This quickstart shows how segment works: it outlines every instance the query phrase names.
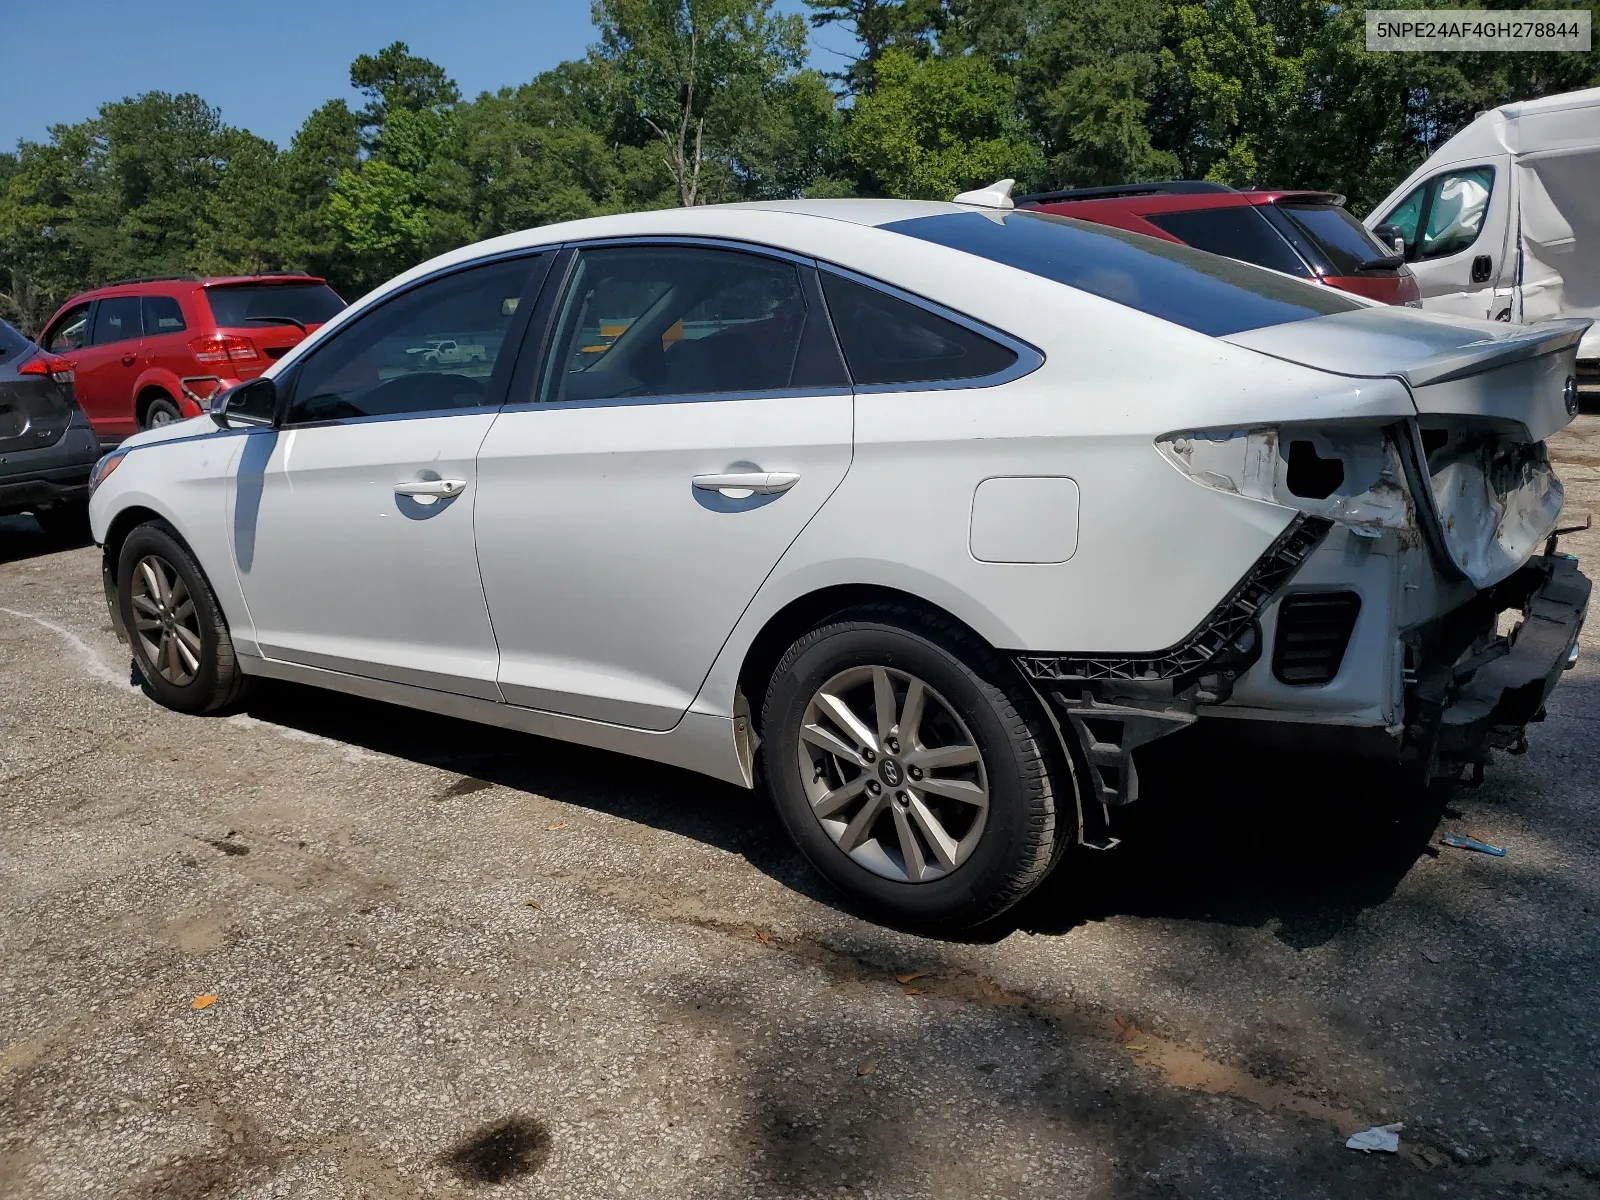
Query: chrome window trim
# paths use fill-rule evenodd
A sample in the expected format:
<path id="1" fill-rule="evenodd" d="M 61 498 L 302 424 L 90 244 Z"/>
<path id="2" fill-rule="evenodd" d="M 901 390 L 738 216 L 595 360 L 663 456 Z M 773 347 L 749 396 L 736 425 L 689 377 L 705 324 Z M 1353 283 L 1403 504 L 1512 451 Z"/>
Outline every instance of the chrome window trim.
<path id="1" fill-rule="evenodd" d="M 819 260 L 816 264 L 820 272 L 829 272 L 876 290 L 958 325 L 977 335 L 1004 346 L 1017 356 L 1013 364 L 1001 371 L 967 378 L 880 384 L 853 384 L 854 393 L 864 395 L 914 391 L 957 390 L 996 387 L 1015 381 L 1038 370 L 1045 362 L 1044 354 L 1027 342 L 985 323 L 904 289 L 845 267 Z"/>

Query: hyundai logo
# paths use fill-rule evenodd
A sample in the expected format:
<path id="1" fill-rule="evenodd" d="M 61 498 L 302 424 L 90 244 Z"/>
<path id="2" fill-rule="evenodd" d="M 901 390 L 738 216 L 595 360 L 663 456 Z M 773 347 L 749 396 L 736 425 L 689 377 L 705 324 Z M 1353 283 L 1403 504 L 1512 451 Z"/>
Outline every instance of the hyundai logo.
<path id="1" fill-rule="evenodd" d="M 1578 413 L 1580 405 L 1578 379 L 1574 376 L 1568 376 L 1564 389 L 1564 398 L 1566 410 L 1569 416 L 1575 417 Z"/>

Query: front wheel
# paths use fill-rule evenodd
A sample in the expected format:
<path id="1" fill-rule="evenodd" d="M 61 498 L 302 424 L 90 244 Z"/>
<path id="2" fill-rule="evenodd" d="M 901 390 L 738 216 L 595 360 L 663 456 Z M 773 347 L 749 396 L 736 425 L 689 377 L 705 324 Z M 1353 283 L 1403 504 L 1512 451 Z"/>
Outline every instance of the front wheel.
<path id="1" fill-rule="evenodd" d="M 1057 814 L 1072 798 L 1059 795 L 1050 769 L 1047 737 L 1025 687 L 1009 663 L 960 627 L 893 604 L 843 614 L 797 640 L 777 667 L 763 706 L 762 735 L 768 784 L 782 820 L 803 854 L 823 876 L 867 913 L 888 923 L 923 929 L 968 927 L 990 919 L 1025 896 L 1048 872 L 1065 825 Z"/>
<path id="2" fill-rule="evenodd" d="M 206 713 L 236 703 L 243 695 L 249 679 L 240 671 L 226 622 L 203 572 L 170 525 L 156 520 L 138 527 L 125 540 L 118 559 L 118 596 L 120 612 L 138 668 L 151 695 L 166 707 L 192 714 Z"/>

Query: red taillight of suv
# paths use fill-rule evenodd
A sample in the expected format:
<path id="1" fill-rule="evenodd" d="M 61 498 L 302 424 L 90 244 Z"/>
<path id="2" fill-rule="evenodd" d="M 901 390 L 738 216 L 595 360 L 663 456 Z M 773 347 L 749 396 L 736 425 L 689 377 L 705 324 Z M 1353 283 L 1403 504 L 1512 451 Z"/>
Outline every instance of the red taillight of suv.
<path id="1" fill-rule="evenodd" d="M 254 343 L 250 339 L 234 335 L 221 333 L 191 340 L 188 345 L 197 362 L 207 365 L 224 365 L 230 363 L 251 363 L 259 361 L 260 355 Z"/>
<path id="2" fill-rule="evenodd" d="M 23 375 L 43 376 L 47 375 L 58 384 L 73 383 L 75 376 L 74 366 L 71 362 L 52 354 L 41 352 L 18 365 L 17 372 Z"/>

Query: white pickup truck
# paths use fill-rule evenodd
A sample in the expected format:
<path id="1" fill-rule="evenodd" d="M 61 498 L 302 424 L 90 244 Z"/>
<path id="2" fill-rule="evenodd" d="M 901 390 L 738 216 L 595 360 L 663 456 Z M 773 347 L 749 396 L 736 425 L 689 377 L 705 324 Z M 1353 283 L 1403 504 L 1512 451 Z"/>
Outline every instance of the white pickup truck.
<path id="1" fill-rule="evenodd" d="M 1364 223 L 1385 242 L 1401 247 L 1418 281 L 1424 309 L 1529 324 L 1556 317 L 1600 317 L 1600 87 L 1501 106 L 1483 114 L 1448 141 L 1373 210 Z M 1581 339 L 1577 370 L 1581 387 L 1592 396 L 1600 392 L 1600 327 L 1597 323 Z"/>
<path id="2" fill-rule="evenodd" d="M 422 363 L 444 365 L 486 361 L 486 348 L 480 344 L 460 344 L 453 340 L 436 340 L 419 347 L 413 347 L 407 350 L 408 354 L 419 355 Z"/>

